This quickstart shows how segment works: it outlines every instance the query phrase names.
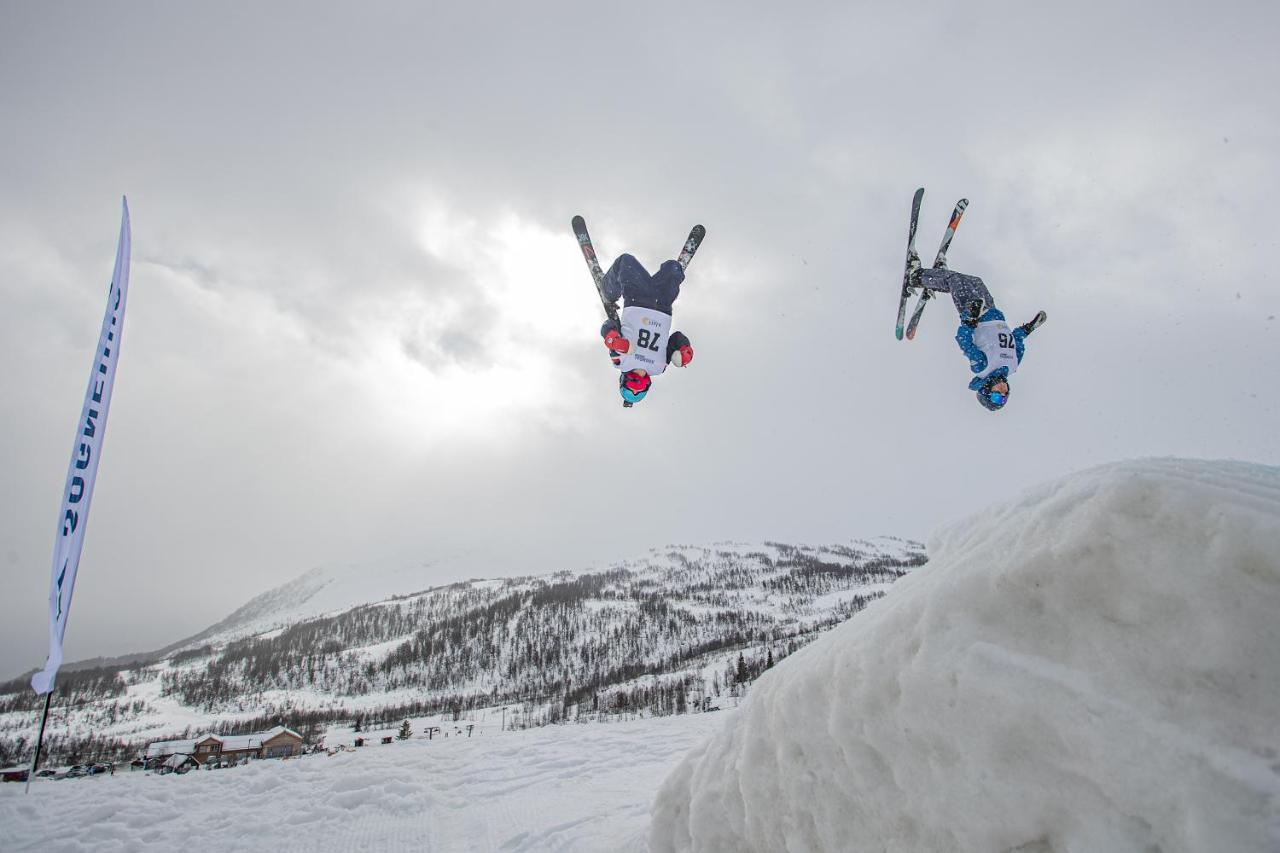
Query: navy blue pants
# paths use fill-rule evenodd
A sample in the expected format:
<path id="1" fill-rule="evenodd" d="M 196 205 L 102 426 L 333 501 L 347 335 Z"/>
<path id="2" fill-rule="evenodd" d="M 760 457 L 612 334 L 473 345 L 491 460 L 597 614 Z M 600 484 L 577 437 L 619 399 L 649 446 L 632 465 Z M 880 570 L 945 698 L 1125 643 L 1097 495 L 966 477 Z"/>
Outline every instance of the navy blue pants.
<path id="1" fill-rule="evenodd" d="M 616 259 L 604 276 L 604 294 L 608 300 L 616 303 L 621 297 L 625 304 L 652 309 L 668 314 L 673 314 L 673 303 L 679 297 L 680 286 L 684 279 L 684 271 L 674 259 L 664 262 L 657 273 L 651 276 L 635 257 L 629 254 L 623 254 Z"/>

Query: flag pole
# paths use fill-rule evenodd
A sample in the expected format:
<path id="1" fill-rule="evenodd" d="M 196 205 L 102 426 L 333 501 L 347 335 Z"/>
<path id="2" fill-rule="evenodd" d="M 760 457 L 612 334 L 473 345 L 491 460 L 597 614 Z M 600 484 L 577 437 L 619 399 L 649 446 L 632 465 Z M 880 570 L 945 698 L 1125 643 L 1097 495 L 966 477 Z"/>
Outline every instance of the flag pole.
<path id="1" fill-rule="evenodd" d="M 46 700 L 40 725 L 36 746 L 31 765 L 26 781 L 26 786 L 23 794 L 29 793 L 30 786 L 32 779 L 35 775 L 41 752 L 42 742 L 46 724 L 49 715 L 53 691 L 51 690 L 46 696 Z"/>
<path id="2" fill-rule="evenodd" d="M 119 354 L 127 295 L 131 252 L 131 232 L 127 199 L 122 197 L 121 223 L 115 263 L 96 351 L 77 428 L 59 516 L 53 554 L 49 604 L 49 652 L 44 668 L 32 675 L 31 686 L 37 695 L 47 695 L 35 752 L 27 780 L 27 792 L 38 763 L 57 673 L 63 661 L 63 644 L 105 432 Z"/>

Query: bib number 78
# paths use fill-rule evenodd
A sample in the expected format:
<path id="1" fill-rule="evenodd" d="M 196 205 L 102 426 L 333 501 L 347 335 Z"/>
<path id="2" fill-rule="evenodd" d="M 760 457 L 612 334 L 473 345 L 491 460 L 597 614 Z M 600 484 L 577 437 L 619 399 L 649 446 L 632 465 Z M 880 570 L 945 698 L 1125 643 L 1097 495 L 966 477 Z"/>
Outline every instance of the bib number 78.
<path id="1" fill-rule="evenodd" d="M 646 329 L 641 329 L 637 331 L 637 346 L 653 352 L 659 352 L 659 342 L 663 336 L 659 333 L 652 333 Z"/>

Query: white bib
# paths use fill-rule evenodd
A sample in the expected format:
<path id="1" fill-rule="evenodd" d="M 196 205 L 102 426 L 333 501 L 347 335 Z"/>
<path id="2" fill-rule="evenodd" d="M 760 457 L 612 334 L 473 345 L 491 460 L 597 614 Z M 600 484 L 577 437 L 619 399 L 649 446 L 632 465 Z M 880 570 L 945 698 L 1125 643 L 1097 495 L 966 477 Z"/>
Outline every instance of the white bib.
<path id="1" fill-rule="evenodd" d="M 642 369 L 652 376 L 661 374 L 667 366 L 666 353 L 672 319 L 671 315 L 647 308 L 628 306 L 620 313 L 621 333 L 631 344 L 629 352 L 621 356 L 617 366 L 623 372 Z"/>
<path id="2" fill-rule="evenodd" d="M 1008 324 L 1002 320 L 991 320 L 977 324 L 972 338 L 976 347 L 983 352 L 987 359 L 987 367 L 977 374 L 978 377 L 986 377 L 1000 367 L 1007 367 L 1009 376 L 1016 372 L 1018 365 L 1014 336 Z"/>

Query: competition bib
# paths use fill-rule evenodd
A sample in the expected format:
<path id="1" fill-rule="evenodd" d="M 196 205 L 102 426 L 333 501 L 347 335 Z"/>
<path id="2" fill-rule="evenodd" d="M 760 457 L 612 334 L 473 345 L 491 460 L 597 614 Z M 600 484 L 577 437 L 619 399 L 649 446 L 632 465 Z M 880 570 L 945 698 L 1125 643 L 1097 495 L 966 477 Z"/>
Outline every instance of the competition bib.
<path id="1" fill-rule="evenodd" d="M 976 376 L 985 377 L 1000 367 L 1006 367 L 1010 376 L 1017 371 L 1018 363 L 1014 335 L 1006 322 L 1002 320 L 992 320 L 977 324 L 972 338 L 974 343 L 987 357 L 987 367 Z"/>
<path id="2" fill-rule="evenodd" d="M 621 333 L 631 344 L 630 351 L 619 358 L 618 368 L 623 372 L 641 368 L 651 375 L 661 374 L 667 366 L 666 352 L 672 319 L 670 315 L 652 309 L 628 306 L 620 313 Z"/>

